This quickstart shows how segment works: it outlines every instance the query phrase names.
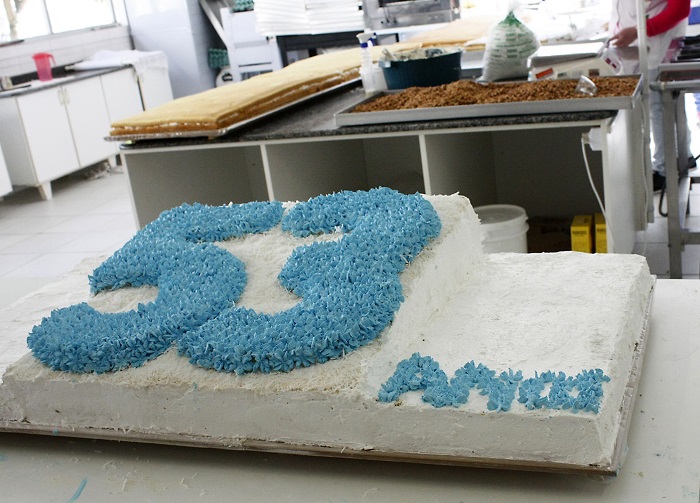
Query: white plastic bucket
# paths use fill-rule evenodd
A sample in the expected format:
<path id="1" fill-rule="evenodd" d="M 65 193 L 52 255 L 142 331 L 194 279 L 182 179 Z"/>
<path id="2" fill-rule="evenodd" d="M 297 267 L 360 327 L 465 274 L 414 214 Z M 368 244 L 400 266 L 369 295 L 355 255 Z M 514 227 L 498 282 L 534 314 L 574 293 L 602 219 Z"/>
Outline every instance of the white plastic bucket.
<path id="1" fill-rule="evenodd" d="M 527 223 L 527 214 L 523 208 L 512 205 L 488 205 L 474 208 L 480 220 L 481 240 L 484 252 L 487 253 L 508 252 L 527 253 L 527 231 L 529 227 Z"/>

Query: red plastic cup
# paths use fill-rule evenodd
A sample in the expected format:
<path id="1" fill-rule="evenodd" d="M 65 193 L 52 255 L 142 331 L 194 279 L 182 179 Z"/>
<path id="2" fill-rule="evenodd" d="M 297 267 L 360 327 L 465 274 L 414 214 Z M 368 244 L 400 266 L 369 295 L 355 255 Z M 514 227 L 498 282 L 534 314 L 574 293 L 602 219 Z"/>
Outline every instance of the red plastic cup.
<path id="1" fill-rule="evenodd" d="M 51 61 L 55 66 L 55 60 L 52 54 L 46 53 L 37 53 L 32 56 L 35 62 L 37 69 L 38 77 L 40 81 L 49 81 L 53 79 Z"/>

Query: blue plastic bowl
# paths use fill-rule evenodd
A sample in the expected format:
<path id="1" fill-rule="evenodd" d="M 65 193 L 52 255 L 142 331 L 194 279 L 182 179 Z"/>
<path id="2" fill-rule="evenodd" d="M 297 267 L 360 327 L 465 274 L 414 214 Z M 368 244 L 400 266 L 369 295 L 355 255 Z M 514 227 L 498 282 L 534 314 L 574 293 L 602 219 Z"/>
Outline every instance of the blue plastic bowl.
<path id="1" fill-rule="evenodd" d="M 395 53 L 396 60 L 379 59 L 379 65 L 382 69 L 388 89 L 394 90 L 417 86 L 421 87 L 436 86 L 449 83 L 460 79 L 461 69 L 461 50 L 457 48 L 429 48 L 410 51 L 403 53 L 399 52 Z"/>

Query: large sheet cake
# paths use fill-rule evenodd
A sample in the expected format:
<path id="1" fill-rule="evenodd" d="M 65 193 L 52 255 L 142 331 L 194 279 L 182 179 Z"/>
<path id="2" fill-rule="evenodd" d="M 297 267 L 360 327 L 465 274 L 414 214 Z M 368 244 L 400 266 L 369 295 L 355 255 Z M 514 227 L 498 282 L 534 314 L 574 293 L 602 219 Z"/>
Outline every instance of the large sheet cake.
<path id="1" fill-rule="evenodd" d="M 275 361 L 272 355 L 239 359 L 216 346 L 219 334 L 229 331 L 228 323 L 209 322 L 180 334 L 158 354 L 104 371 L 79 371 L 47 356 L 52 320 L 61 316 L 51 310 L 87 301 L 98 313 L 135 312 L 163 302 L 157 285 L 127 286 L 93 293 L 103 259 L 90 260 L 62 280 L 19 301 L 0 314 L 0 329 L 8 347 L 14 345 L 27 355 L 7 363 L 0 388 L 0 426 L 4 430 L 220 447 L 534 469 L 615 473 L 620 467 L 627 417 L 643 353 L 653 281 L 643 257 L 630 255 L 544 254 L 482 254 L 478 219 L 466 198 L 459 196 L 400 196 L 392 191 L 377 191 L 398 201 L 428 201 L 427 214 L 401 213 L 402 228 L 410 228 L 411 217 L 430 223 L 431 210 L 439 220 L 433 236 L 410 254 L 398 253 L 406 265 L 399 270 L 401 305 L 375 334 L 354 345 L 340 335 L 337 352 L 326 358 L 313 356 L 280 370 L 249 362 Z M 360 220 L 391 212 L 381 203 L 361 214 L 318 220 L 328 231 L 296 235 L 283 220 L 269 229 L 221 240 L 215 234 L 208 239 L 245 263 L 246 287 L 231 309 L 278 318 L 304 304 L 308 297 L 280 286 L 291 259 L 300 260 L 299 251 L 340 245 L 328 257 L 332 262 L 351 250 L 342 240 L 362 237 Z M 205 208 L 197 232 L 223 227 L 213 208 Z M 192 349 L 198 337 L 207 337 L 206 351 L 223 353 L 218 360 Z M 305 271 L 311 276 L 326 266 L 308 261 Z M 283 204 L 284 216 L 308 203 Z M 68 336 L 54 351 L 65 352 L 74 341 Z M 358 323 L 364 327 L 371 316 L 365 312 Z M 24 343 L 29 332 L 33 355 Z M 213 313 L 214 320 L 226 319 L 223 314 Z M 352 268 L 343 273 L 351 282 Z M 314 221 L 312 211 L 303 220 Z"/>

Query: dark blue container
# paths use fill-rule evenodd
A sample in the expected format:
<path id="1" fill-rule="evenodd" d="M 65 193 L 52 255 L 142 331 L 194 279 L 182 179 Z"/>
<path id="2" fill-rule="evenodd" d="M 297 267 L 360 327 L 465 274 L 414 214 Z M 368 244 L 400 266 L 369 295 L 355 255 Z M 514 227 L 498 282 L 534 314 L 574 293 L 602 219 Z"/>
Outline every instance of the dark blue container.
<path id="1" fill-rule="evenodd" d="M 380 60 L 379 65 L 382 69 L 389 90 L 402 89 L 415 86 L 422 87 L 435 86 L 449 83 L 460 79 L 461 69 L 461 50 L 457 49 L 446 50 L 437 48 L 419 49 L 423 57 L 414 57 L 414 59 L 400 59 L 407 56 L 400 53 L 394 54 L 399 60 Z"/>
<path id="2" fill-rule="evenodd" d="M 700 24 L 700 7 L 692 7 L 691 10 L 688 23 L 692 25 L 699 24 Z"/>

